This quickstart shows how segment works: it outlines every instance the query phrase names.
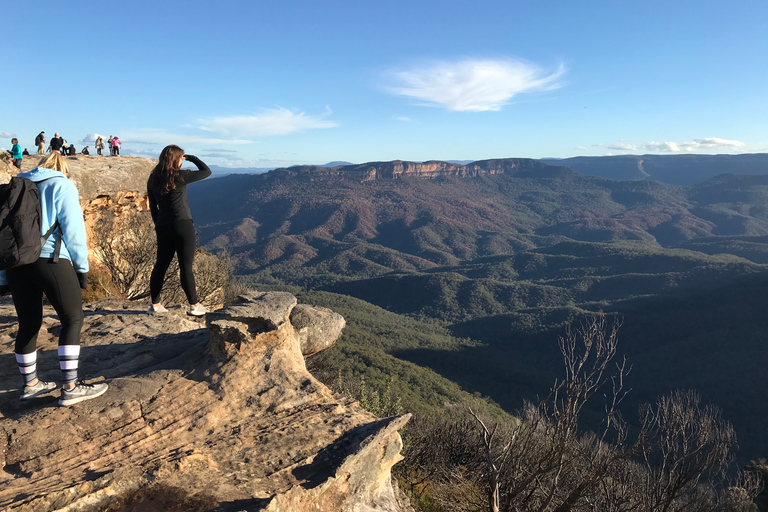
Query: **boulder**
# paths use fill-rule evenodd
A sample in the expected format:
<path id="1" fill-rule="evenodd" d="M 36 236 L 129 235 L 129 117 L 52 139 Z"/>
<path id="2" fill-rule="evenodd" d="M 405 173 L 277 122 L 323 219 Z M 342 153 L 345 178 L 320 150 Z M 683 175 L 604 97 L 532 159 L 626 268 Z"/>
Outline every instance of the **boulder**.
<path id="1" fill-rule="evenodd" d="M 327 308 L 302 304 L 298 304 L 291 312 L 290 321 L 298 334 L 302 352 L 305 358 L 329 347 L 338 339 L 345 324 L 344 318 L 340 315 Z"/>

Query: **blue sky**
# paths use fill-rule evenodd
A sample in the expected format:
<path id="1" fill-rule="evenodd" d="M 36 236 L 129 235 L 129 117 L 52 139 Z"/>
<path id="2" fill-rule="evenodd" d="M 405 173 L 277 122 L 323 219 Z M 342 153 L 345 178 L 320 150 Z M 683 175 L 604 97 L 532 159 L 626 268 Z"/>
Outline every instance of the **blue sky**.
<path id="1" fill-rule="evenodd" d="M 0 147 L 10 147 L 11 135 L 31 150 L 36 133 L 60 133 L 79 150 L 97 134 L 121 136 L 124 154 L 156 157 L 163 146 L 174 143 L 212 164 L 231 167 L 273 167 L 334 161 L 463 160 L 510 157 L 561 157 L 616 154 L 749 153 L 768 151 L 768 3 L 764 1 L 536 1 L 292 1 L 135 1 L 114 3 L 40 1 L 3 5 L 7 17 L 0 35 L 5 64 L 0 93 L 4 106 L 0 122 Z"/>

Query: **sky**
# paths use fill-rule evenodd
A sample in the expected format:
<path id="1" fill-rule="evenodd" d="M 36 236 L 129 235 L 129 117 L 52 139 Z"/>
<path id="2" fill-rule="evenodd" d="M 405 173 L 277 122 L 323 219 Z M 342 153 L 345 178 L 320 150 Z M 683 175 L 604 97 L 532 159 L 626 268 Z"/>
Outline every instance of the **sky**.
<path id="1" fill-rule="evenodd" d="M 140 0 L 111 3 L 0 0 L 6 21 L 0 31 L 4 70 L 0 84 L 0 148 L 9 149 L 11 136 L 32 151 L 36 134 L 44 130 L 49 139 L 57 131 L 80 151 L 85 144 L 92 149 L 96 134 L 120 136 L 124 155 L 156 157 L 165 145 L 176 144 L 212 165 L 239 168 L 267 168 L 331 162 L 462 160 L 515 157 L 537 158 L 634 154 L 727 154 L 768 152 L 768 3 L 764 0 L 585 1 L 449 0 L 262 1 Z"/>

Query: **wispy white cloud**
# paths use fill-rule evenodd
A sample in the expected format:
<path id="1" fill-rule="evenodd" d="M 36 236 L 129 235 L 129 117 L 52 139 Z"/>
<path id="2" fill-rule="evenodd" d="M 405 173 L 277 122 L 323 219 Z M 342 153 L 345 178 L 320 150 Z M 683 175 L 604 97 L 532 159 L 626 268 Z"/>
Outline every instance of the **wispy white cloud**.
<path id="1" fill-rule="evenodd" d="M 694 151 L 700 149 L 736 149 L 745 147 L 746 144 L 737 140 L 730 140 L 714 137 L 707 138 L 695 139 L 692 141 L 680 144 L 680 147 L 688 151 Z"/>
<path id="2" fill-rule="evenodd" d="M 619 141 L 619 142 L 608 144 L 598 144 L 597 146 L 603 147 L 607 149 L 613 150 L 624 151 L 635 151 L 638 149 L 637 146 L 627 143 L 628 142 Z"/>
<path id="3" fill-rule="evenodd" d="M 398 121 L 407 122 L 411 122 L 412 120 L 413 119 L 407 116 L 393 116 L 393 119 Z"/>
<path id="4" fill-rule="evenodd" d="M 274 135 L 282 135 L 316 129 L 332 128 L 338 126 L 336 122 L 326 119 L 332 113 L 328 107 L 323 115 L 309 115 L 303 112 L 297 113 L 281 107 L 271 109 L 264 109 L 261 113 L 253 115 L 223 116 L 198 120 L 200 129 L 228 136 L 241 137 L 254 137 Z"/>
<path id="5" fill-rule="evenodd" d="M 0 138 L 12 138 L 16 136 L 15 133 L 6 131 L 0 131 Z"/>
<path id="6" fill-rule="evenodd" d="M 674 142 L 657 142 L 653 141 L 642 145 L 641 148 L 648 151 L 663 152 L 680 152 L 681 150 L 678 144 Z"/>
<path id="7" fill-rule="evenodd" d="M 637 145 L 621 140 L 615 143 L 607 144 L 596 144 L 596 146 L 612 150 L 625 151 L 644 151 L 670 153 L 676 153 L 695 152 L 703 150 L 719 149 L 726 150 L 737 150 L 745 147 L 746 144 L 737 140 L 731 140 L 714 137 L 702 138 L 680 143 L 672 141 L 662 142 L 653 141 Z"/>
<path id="8" fill-rule="evenodd" d="M 175 144 L 180 146 L 189 145 L 199 147 L 199 146 L 224 145 L 239 145 L 252 144 L 254 141 L 243 139 L 227 139 L 208 137 L 203 137 L 198 135 L 173 133 L 160 130 L 141 130 L 119 134 L 121 140 L 124 145 L 157 145 L 163 147 L 169 144 Z"/>
<path id="9" fill-rule="evenodd" d="M 561 80 L 566 71 L 562 63 L 554 72 L 548 72 L 537 65 L 525 60 L 508 58 L 499 60 L 487 59 L 469 59 L 453 62 L 440 61 L 427 63 L 407 69 L 399 70 L 391 70 L 385 74 L 385 83 L 392 84 L 384 87 L 390 93 L 415 99 L 421 105 L 440 107 L 453 111 L 498 111 L 516 95 L 522 93 L 557 89 L 562 86 Z"/>

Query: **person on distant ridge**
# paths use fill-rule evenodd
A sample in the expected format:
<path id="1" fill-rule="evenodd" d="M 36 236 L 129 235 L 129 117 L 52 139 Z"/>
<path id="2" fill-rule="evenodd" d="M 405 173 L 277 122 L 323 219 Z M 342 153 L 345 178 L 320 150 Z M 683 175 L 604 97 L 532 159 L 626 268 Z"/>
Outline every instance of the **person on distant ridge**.
<path id="1" fill-rule="evenodd" d="M 23 156 L 30 156 L 30 154 L 27 149 L 28 148 L 25 148 L 22 153 Z"/>
<path id="2" fill-rule="evenodd" d="M 39 379 L 37 375 L 37 337 L 43 321 L 43 294 L 47 297 L 57 314 L 61 325 L 59 337 L 58 354 L 63 383 L 59 405 L 67 406 L 102 395 L 109 388 L 106 383 L 85 384 L 78 379 L 78 363 L 80 352 L 80 334 L 84 317 L 80 290 L 87 287 L 88 249 L 84 219 L 76 186 L 68 178 L 68 165 L 60 153 L 55 151 L 41 160 L 36 168 L 19 175 L 36 183 L 39 191 L 41 214 L 40 220 L 41 236 L 53 226 L 58 225 L 45 241 L 38 259 L 34 262 L 0 271 L 0 286 L 4 295 L 10 289 L 18 319 L 18 330 L 15 342 L 15 356 L 24 383 L 20 399 L 28 400 L 57 389 L 56 383 Z"/>
<path id="3" fill-rule="evenodd" d="M 44 131 L 41 131 L 35 139 L 35 145 L 37 146 L 38 150 L 38 155 L 42 155 L 44 154 L 45 144 L 46 140 Z"/>
<path id="4" fill-rule="evenodd" d="M 81 154 L 86 155 L 90 155 L 89 150 L 89 146 L 85 146 L 81 152 Z"/>
<path id="5" fill-rule="evenodd" d="M 12 141 L 12 148 L 10 152 L 13 160 L 13 165 L 17 167 L 20 171 L 21 167 L 21 164 L 23 157 L 20 146 L 17 138 L 12 138 L 11 143 Z"/>
<path id="6" fill-rule="evenodd" d="M 64 142 L 63 138 L 60 137 L 58 133 L 55 133 L 54 138 L 51 139 L 49 148 L 51 153 L 56 152 L 60 152 Z"/>
<path id="7" fill-rule="evenodd" d="M 98 134 L 95 145 L 97 151 L 97 155 L 102 156 L 102 151 L 105 147 L 103 137 L 99 135 Z"/>
<path id="8" fill-rule="evenodd" d="M 111 134 L 108 139 L 107 143 L 109 147 L 111 157 L 112 156 L 114 156 L 114 154 L 113 137 Z"/>
<path id="9" fill-rule="evenodd" d="M 157 237 L 157 259 L 150 278 L 151 305 L 147 313 L 151 314 L 168 312 L 160 302 L 160 295 L 166 272 L 175 254 L 178 256 L 181 286 L 190 304 L 188 314 L 194 316 L 201 316 L 208 312 L 198 301 L 193 266 L 196 243 L 195 231 L 190 210 L 187 201 L 187 185 L 211 176 L 211 169 L 196 156 L 184 154 L 184 150 L 175 145 L 169 145 L 162 150 L 158 163 L 152 171 L 147 183 L 149 206 Z M 194 164 L 199 169 L 196 171 L 180 168 L 185 159 Z"/>
<path id="10" fill-rule="evenodd" d="M 112 141 L 113 146 L 114 150 L 114 156 L 119 156 L 120 144 L 120 140 L 118 136 L 115 136 Z"/>

